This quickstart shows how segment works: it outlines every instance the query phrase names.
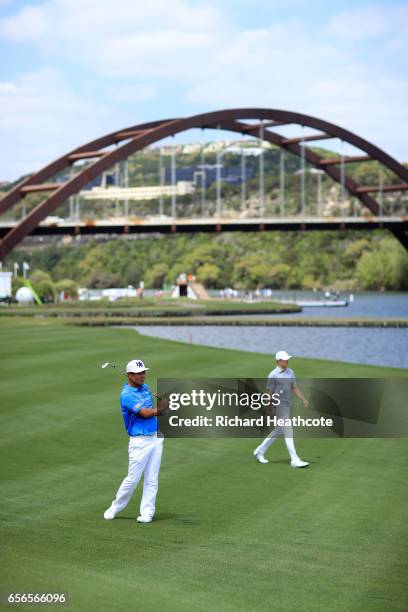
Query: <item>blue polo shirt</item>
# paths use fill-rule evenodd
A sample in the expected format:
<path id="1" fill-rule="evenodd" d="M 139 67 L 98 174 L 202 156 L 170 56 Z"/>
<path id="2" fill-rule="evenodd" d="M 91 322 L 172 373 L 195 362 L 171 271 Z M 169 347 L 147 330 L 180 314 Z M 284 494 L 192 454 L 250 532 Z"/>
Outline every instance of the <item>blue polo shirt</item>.
<path id="1" fill-rule="evenodd" d="M 139 388 L 130 386 L 127 382 L 124 385 L 120 395 L 120 405 L 126 430 L 129 436 L 150 435 L 157 432 L 157 417 L 155 416 L 144 418 L 138 415 L 139 411 L 143 408 L 153 408 L 153 397 L 147 384 L 143 384 Z"/>

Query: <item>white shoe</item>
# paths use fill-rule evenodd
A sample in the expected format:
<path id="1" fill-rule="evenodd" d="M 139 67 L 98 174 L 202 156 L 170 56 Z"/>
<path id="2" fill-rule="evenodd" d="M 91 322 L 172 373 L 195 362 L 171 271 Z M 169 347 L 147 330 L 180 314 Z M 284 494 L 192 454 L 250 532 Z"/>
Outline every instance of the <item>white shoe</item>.
<path id="1" fill-rule="evenodd" d="M 142 523 L 148 523 L 152 522 L 152 518 L 154 517 L 140 515 L 140 516 L 137 517 L 137 522 Z"/>
<path id="2" fill-rule="evenodd" d="M 108 508 L 104 513 L 104 519 L 108 520 L 112 520 L 115 518 L 116 514 L 111 508 Z"/>
<path id="3" fill-rule="evenodd" d="M 302 468 L 306 467 L 310 464 L 308 462 L 302 461 L 302 460 L 298 458 L 299 459 L 293 460 L 291 462 L 291 467 Z"/>
<path id="4" fill-rule="evenodd" d="M 258 462 L 262 464 L 266 464 L 270 462 L 264 457 L 263 453 L 260 453 L 258 449 L 260 448 L 258 447 L 253 451 L 253 455 Z"/>

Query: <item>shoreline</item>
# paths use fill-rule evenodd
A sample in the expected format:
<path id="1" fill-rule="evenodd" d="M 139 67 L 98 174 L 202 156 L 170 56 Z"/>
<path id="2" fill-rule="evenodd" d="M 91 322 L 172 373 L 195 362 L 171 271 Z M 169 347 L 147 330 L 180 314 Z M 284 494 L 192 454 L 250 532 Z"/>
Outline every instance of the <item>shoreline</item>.
<path id="1" fill-rule="evenodd" d="M 262 327 L 266 326 L 289 327 L 335 327 L 378 328 L 408 328 L 408 319 L 310 319 L 259 319 L 224 317 L 220 318 L 212 316 L 210 317 L 193 317 L 183 318 L 151 317 L 121 318 L 111 317 L 85 318 L 65 321 L 68 325 L 96 327 L 131 327 L 143 325 L 150 326 L 156 325 L 179 326 L 250 326 Z"/>

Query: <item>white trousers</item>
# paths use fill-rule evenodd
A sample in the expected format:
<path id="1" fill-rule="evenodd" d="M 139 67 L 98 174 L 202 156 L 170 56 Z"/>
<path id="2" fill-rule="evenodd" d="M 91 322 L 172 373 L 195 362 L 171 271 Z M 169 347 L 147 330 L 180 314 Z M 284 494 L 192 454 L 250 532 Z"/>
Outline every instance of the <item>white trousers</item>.
<path id="1" fill-rule="evenodd" d="M 276 441 L 279 437 L 284 436 L 286 446 L 289 454 L 292 461 L 295 461 L 299 459 L 295 447 L 293 437 L 293 430 L 292 426 L 276 426 L 264 440 L 258 448 L 258 452 L 264 454 L 271 444 Z M 290 418 L 290 407 L 286 406 L 279 406 L 276 411 L 276 416 L 279 418 Z"/>
<path id="2" fill-rule="evenodd" d="M 158 488 L 158 479 L 163 449 L 163 438 L 158 438 L 155 434 L 151 436 L 137 436 L 129 438 L 129 459 L 128 474 L 122 482 L 117 492 L 115 500 L 111 503 L 111 508 L 115 513 L 119 513 L 127 506 L 142 475 L 144 475 L 143 493 L 140 508 L 140 514 L 144 516 L 153 517 L 155 510 L 155 504 Z"/>

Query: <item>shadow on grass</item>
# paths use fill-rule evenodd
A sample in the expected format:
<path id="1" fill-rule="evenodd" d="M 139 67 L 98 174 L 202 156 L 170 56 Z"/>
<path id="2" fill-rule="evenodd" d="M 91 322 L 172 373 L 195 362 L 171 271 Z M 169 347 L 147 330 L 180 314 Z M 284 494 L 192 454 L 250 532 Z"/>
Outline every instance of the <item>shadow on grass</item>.
<path id="1" fill-rule="evenodd" d="M 174 520 L 180 522 L 186 523 L 190 523 L 194 522 L 194 519 L 190 517 L 185 515 L 181 515 L 174 513 L 160 513 L 154 516 L 153 522 L 157 522 L 169 520 Z M 129 520 L 136 521 L 138 515 L 133 516 L 116 516 L 114 520 Z"/>
<path id="2" fill-rule="evenodd" d="M 271 466 L 279 464 L 284 464 L 290 467 L 290 459 L 276 459 L 270 458 L 269 460 L 268 458 L 269 464 L 269 466 Z M 306 459 L 307 462 L 308 460 L 309 465 L 312 465 L 318 463 L 317 461 L 313 461 Z"/>
<path id="3" fill-rule="evenodd" d="M 269 466 L 271 466 L 279 464 L 283 464 L 290 465 L 290 460 L 288 459 L 276 459 L 265 457 L 269 460 L 268 461 Z M 254 461 L 255 464 L 259 464 L 259 462 L 255 460 Z M 265 466 L 268 464 L 263 464 L 261 465 Z"/>

